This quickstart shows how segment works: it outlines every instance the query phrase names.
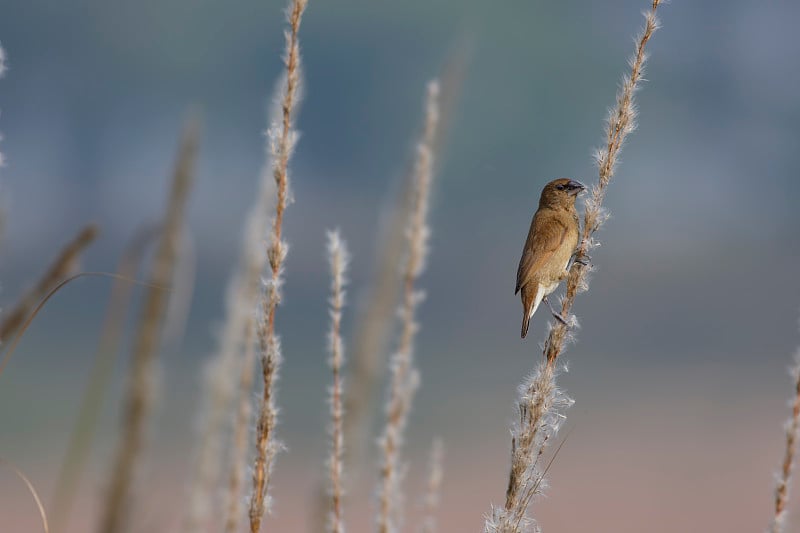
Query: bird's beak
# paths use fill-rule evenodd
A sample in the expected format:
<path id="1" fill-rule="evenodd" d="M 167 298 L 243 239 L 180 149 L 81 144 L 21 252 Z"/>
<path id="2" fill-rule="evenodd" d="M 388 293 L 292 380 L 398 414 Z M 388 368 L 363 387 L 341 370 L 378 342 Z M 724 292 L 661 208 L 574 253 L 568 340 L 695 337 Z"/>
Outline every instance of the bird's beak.
<path id="1" fill-rule="evenodd" d="M 579 182 L 574 180 L 570 180 L 569 185 L 571 189 L 571 193 L 576 196 L 583 192 L 586 188 L 583 184 Z"/>

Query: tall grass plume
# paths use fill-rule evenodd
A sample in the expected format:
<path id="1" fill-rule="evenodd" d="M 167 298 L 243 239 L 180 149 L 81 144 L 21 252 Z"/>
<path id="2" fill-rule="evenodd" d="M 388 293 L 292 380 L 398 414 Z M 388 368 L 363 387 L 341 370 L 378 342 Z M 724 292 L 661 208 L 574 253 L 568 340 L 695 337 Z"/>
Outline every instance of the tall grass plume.
<path id="1" fill-rule="evenodd" d="M 436 514 L 440 504 L 443 479 L 444 479 L 444 447 L 441 439 L 435 439 L 431 448 L 430 457 L 428 465 L 428 476 L 425 495 L 423 519 L 421 527 L 421 533 L 437 533 L 437 525 Z"/>
<path id="2" fill-rule="evenodd" d="M 344 533 L 343 506 L 343 439 L 343 392 L 342 371 L 344 363 L 344 349 L 341 332 L 342 311 L 345 300 L 346 271 L 349 258 L 346 244 L 341 238 L 338 231 L 328 233 L 328 256 L 332 275 L 330 309 L 331 326 L 329 336 L 329 361 L 333 378 L 329 401 L 331 422 L 330 433 L 331 441 L 328 465 L 330 480 L 330 509 L 327 530 L 331 533 Z"/>
<path id="3" fill-rule="evenodd" d="M 1 44 L 0 45 L 0 79 L 3 78 L 7 70 L 6 59 L 6 54 Z M 4 166 L 4 160 L 2 152 L 0 152 L 0 167 Z M 2 136 L 0 134 L 0 140 L 2 140 Z"/>
<path id="4" fill-rule="evenodd" d="M 6 52 L 3 48 L 3 44 L 0 44 L 0 78 L 6 75 L 6 69 L 7 71 L 6 62 Z M 0 152 L 0 167 L 4 165 L 3 152 Z M 3 136 L 0 134 L 0 140 L 3 140 Z"/>
<path id="5" fill-rule="evenodd" d="M 255 369 L 256 309 L 258 305 L 261 277 L 267 265 L 267 253 L 262 244 L 270 237 L 270 214 L 276 202 L 276 186 L 273 170 L 273 152 L 269 147 L 266 151 L 267 157 L 261 174 L 258 196 L 247 217 L 238 271 L 230 283 L 227 296 L 227 315 L 219 351 L 207 370 L 207 390 L 214 395 L 208 416 L 214 416 L 216 423 L 210 418 L 205 422 L 207 435 L 215 452 L 220 445 L 225 422 L 232 401 L 232 435 L 227 456 L 224 507 L 224 530 L 229 533 L 238 531 L 240 520 L 248 445 L 248 432 L 252 411 L 251 398 Z M 280 91 L 273 98 L 274 103 L 268 120 L 271 125 L 280 122 Z M 215 478 L 209 476 L 207 485 L 201 488 L 207 499 L 216 486 Z M 208 460 L 219 461 L 221 456 L 209 454 Z"/>
<path id="6" fill-rule="evenodd" d="M 388 398 L 385 407 L 385 426 L 379 441 L 381 459 L 378 492 L 379 503 L 377 525 L 379 533 L 393 533 L 399 530 L 403 503 L 401 486 L 404 468 L 400 454 L 412 401 L 419 382 L 418 372 L 414 365 L 413 351 L 418 325 L 415 318 L 416 310 L 424 295 L 417 287 L 417 281 L 424 268 L 428 250 L 429 229 L 428 224 L 429 203 L 435 156 L 434 150 L 439 122 L 439 81 L 431 81 L 427 87 L 422 135 L 416 147 L 416 156 L 413 174 L 412 205 L 406 227 L 406 256 L 402 274 L 403 294 L 400 310 L 401 329 L 399 345 L 390 362 L 390 378 Z"/>
<path id="7" fill-rule="evenodd" d="M 789 498 L 789 489 L 791 485 L 793 471 L 795 467 L 795 457 L 797 452 L 800 429 L 800 347 L 794 357 L 794 363 L 790 369 L 794 391 L 791 402 L 791 414 L 785 425 L 785 449 L 781 467 L 777 475 L 774 496 L 774 513 L 769 529 L 769 533 L 783 533 L 786 529 L 786 521 Z"/>
<path id="8" fill-rule="evenodd" d="M 300 95 L 299 89 L 301 72 L 298 34 L 302 17 L 308 0 L 292 0 L 287 13 L 289 28 L 286 33 L 285 74 L 285 86 L 281 100 L 281 122 L 271 125 L 268 132 L 273 166 L 273 174 L 277 189 L 277 198 L 267 250 L 267 256 L 271 271 L 270 277 L 265 280 L 261 304 L 261 315 L 257 333 L 261 354 L 263 388 L 256 428 L 256 454 L 253 470 L 253 490 L 250 498 L 249 521 L 251 533 L 259 533 L 265 512 L 269 506 L 269 487 L 274 458 L 280 446 L 275 434 L 278 413 L 275 400 L 275 383 L 282 358 L 279 339 L 275 332 L 276 311 L 281 298 L 283 264 L 287 251 L 287 245 L 282 239 L 283 213 L 289 201 L 289 181 L 288 170 L 289 162 L 297 137 L 294 127 L 295 111 Z"/>
<path id="9" fill-rule="evenodd" d="M 253 375 L 253 351 L 260 282 L 267 263 L 267 254 L 262 243 L 269 238 L 270 215 L 276 200 L 276 184 L 272 169 L 272 150 L 267 149 L 267 160 L 261 173 L 258 193 L 246 219 L 238 264 L 228 284 L 225 303 L 225 320 L 220 334 L 216 353 L 205 366 L 203 376 L 203 396 L 194 461 L 196 474 L 189 488 L 190 507 L 186 527 L 186 531 L 195 531 L 202 525 L 208 526 L 215 516 L 224 516 L 225 530 L 233 532 L 238 528 L 247 446 L 247 427 L 250 422 Z M 224 468 L 228 467 L 223 514 L 213 512 L 218 503 L 213 499 L 220 486 Z M 280 105 L 273 105 L 268 120 L 272 125 L 280 122 Z M 279 94 L 272 97 L 275 102 L 280 102 Z M 225 438 L 231 432 L 233 436 L 229 443 Z"/>
<path id="10" fill-rule="evenodd" d="M 504 507 L 493 507 L 485 523 L 485 533 L 516 533 L 538 529 L 535 521 L 528 516 L 528 507 L 533 498 L 543 490 L 545 469 L 541 468 L 541 457 L 557 433 L 564 419 L 564 411 L 574 402 L 556 386 L 556 361 L 563 352 L 570 335 L 570 328 L 577 327 L 577 320 L 570 312 L 577 294 L 588 289 L 588 267 L 583 265 L 589 260 L 589 252 L 598 245 L 594 235 L 608 217 L 602 205 L 607 187 L 615 171 L 619 153 L 626 138 L 636 127 L 636 110 L 634 98 L 640 84 L 646 59 L 645 47 L 659 25 L 656 12 L 661 0 L 652 0 L 651 9 L 645 13 L 645 26 L 636 39 L 635 51 L 629 62 L 631 71 L 623 77 L 616 98 L 616 105 L 610 109 L 606 123 L 606 137 L 604 147 L 597 150 L 595 158 L 599 171 L 598 181 L 592 188 L 590 196 L 586 203 L 581 240 L 567 280 L 566 294 L 562 300 L 561 315 L 566 318 L 567 324 L 559 322 L 551 325 L 544 346 L 544 359 L 537 364 L 533 373 L 519 388 L 518 418 L 512 427 L 511 465 Z"/>
<path id="11" fill-rule="evenodd" d="M 7 71 L 6 60 L 6 55 L 1 43 L 0 46 L 0 79 L 2 79 Z M 5 212 L 4 199 L 0 196 L 0 239 L 3 235 L 5 226 Z M 4 166 L 4 157 L 2 151 L 0 151 L 0 167 Z M 2 134 L 0 134 L 0 141 L 2 141 Z M 2 183 L 0 183 L 0 188 L 2 187 Z"/>
<path id="12" fill-rule="evenodd" d="M 118 533 L 125 530 L 130 512 L 130 495 L 145 443 L 145 431 L 151 417 L 154 404 L 157 359 L 162 325 L 168 301 L 168 295 L 164 287 L 169 286 L 173 276 L 187 201 L 194 178 L 194 169 L 199 133 L 199 123 L 193 118 L 185 127 L 179 149 L 161 233 L 149 275 L 150 286 L 145 292 L 138 330 L 133 342 L 132 359 L 124 405 L 121 436 L 113 464 L 100 524 L 100 533 Z"/>
<path id="13" fill-rule="evenodd" d="M 119 349 L 134 285 L 130 282 L 134 277 L 147 248 L 159 233 L 155 227 L 148 226 L 137 231 L 125 249 L 119 263 L 106 310 L 102 331 L 76 421 L 57 477 L 53 494 L 52 512 L 53 522 L 61 530 L 67 530 L 73 504 L 91 447 L 101 410 L 105 402 L 106 395 Z"/>

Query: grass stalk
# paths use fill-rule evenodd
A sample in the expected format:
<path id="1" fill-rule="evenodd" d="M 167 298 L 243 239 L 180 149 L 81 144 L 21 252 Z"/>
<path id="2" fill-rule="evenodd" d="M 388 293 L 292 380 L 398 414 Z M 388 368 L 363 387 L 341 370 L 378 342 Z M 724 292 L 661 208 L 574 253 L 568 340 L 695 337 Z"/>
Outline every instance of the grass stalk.
<path id="1" fill-rule="evenodd" d="M 299 32 L 301 20 L 308 0 L 292 0 L 288 10 L 289 29 L 286 33 L 285 77 L 285 87 L 281 101 L 281 122 L 271 126 L 268 133 L 271 141 L 270 149 L 273 165 L 273 175 L 277 189 L 277 198 L 271 233 L 267 250 L 267 256 L 272 275 L 266 280 L 261 303 L 262 315 L 257 331 L 261 355 L 263 388 L 256 430 L 256 454 L 253 470 L 253 486 L 248 514 L 251 533 L 259 533 L 264 515 L 268 507 L 268 496 L 273 460 L 280 446 L 274 434 L 277 421 L 277 409 L 275 401 L 275 383 L 281 362 L 280 342 L 275 332 L 276 310 L 280 302 L 283 264 L 287 251 L 287 245 L 282 239 L 283 214 L 289 199 L 288 165 L 297 135 L 293 128 L 296 105 L 299 99 L 300 71 Z"/>
<path id="2" fill-rule="evenodd" d="M 47 514 L 38 493 L 30 479 L 17 467 L 4 459 L 0 458 L 0 466 L 5 466 L 11 470 L 25 485 L 32 498 L 33 498 L 40 516 L 44 533 L 50 533 L 49 523 L 48 521 Z"/>
<path id="3" fill-rule="evenodd" d="M 204 373 L 204 398 L 194 460 L 196 476 L 189 488 L 190 509 L 185 529 L 192 532 L 216 516 L 223 516 L 224 530 L 233 533 L 237 530 L 240 519 L 244 472 L 247 454 L 248 425 L 250 421 L 254 369 L 255 317 L 258 304 L 261 278 L 267 263 L 267 254 L 262 244 L 267 238 L 270 216 L 276 200 L 276 185 L 272 167 L 272 152 L 268 149 L 268 159 L 261 174 L 258 195 L 246 218 L 238 266 L 227 287 L 226 300 L 226 315 L 216 354 L 207 364 Z M 225 474 L 225 491 L 222 515 L 212 512 L 216 504 L 213 497 L 221 483 L 224 468 L 230 468 Z M 229 453 L 225 453 L 225 438 L 232 426 L 232 436 Z M 280 116 L 269 116 L 270 124 L 280 123 Z M 280 101 L 280 92 L 273 100 Z M 228 462 L 223 465 L 225 455 Z"/>
<path id="4" fill-rule="evenodd" d="M 776 478 L 776 483 L 774 495 L 774 513 L 769 529 L 770 533 L 781 533 L 785 531 L 789 493 L 798 445 L 798 434 L 800 430 L 800 348 L 794 357 L 794 363 L 790 370 L 793 382 L 794 392 L 791 405 L 791 415 L 785 425 L 785 449 L 781 467 Z"/>
<path id="5" fill-rule="evenodd" d="M 41 300 L 45 296 L 57 285 L 72 274 L 76 269 L 80 254 L 95 240 L 99 232 L 98 227 L 93 223 L 82 228 L 77 235 L 67 242 L 52 262 L 47 270 L 35 285 L 23 295 L 10 311 L 6 313 L 0 325 L 0 342 L 8 340 L 17 332 L 31 312 Z"/>
<path id="6" fill-rule="evenodd" d="M 348 374 L 348 386 L 344 393 L 344 409 L 348 415 L 344 422 L 344 440 L 348 443 L 343 462 L 350 463 L 349 458 L 362 458 L 371 442 L 370 425 L 374 419 L 376 400 L 380 386 L 380 379 L 384 374 L 387 356 L 387 342 L 397 307 L 401 281 L 401 273 L 397 267 L 403 260 L 405 236 L 405 225 L 412 207 L 413 162 L 402 176 L 402 183 L 398 184 L 397 191 L 385 209 L 387 213 L 380 222 L 376 240 L 377 249 L 374 272 L 355 319 L 356 328 Z M 468 52 L 465 44 L 459 43 L 450 54 L 442 70 L 439 103 L 440 111 L 433 146 L 434 153 L 440 153 L 456 107 L 459 100 L 467 66 Z M 358 473 L 359 463 L 355 461 L 347 465 L 350 482 Z"/>
<path id="7" fill-rule="evenodd" d="M 135 337 L 132 354 L 132 365 L 130 370 L 124 408 L 122 433 L 111 472 L 111 476 L 99 529 L 100 533 L 119 533 L 125 529 L 130 511 L 130 492 L 144 447 L 145 431 L 153 410 L 156 364 L 161 328 L 168 300 L 167 291 L 157 287 L 168 286 L 172 280 L 185 210 L 194 175 L 194 167 L 199 131 L 198 123 L 193 119 L 186 127 L 182 137 L 163 223 L 162 233 L 155 253 L 149 279 L 152 286 L 145 292 L 138 332 Z"/>
<path id="8" fill-rule="evenodd" d="M 557 433 L 564 419 L 564 412 L 573 402 L 556 385 L 556 361 L 565 349 L 570 327 L 577 327 L 577 320 L 570 312 L 577 294 L 588 289 L 588 268 L 576 260 L 570 270 L 561 312 L 570 326 L 558 322 L 551 325 L 544 347 L 544 360 L 537 364 L 533 373 L 520 387 L 518 405 L 519 417 L 512 428 L 511 465 L 504 507 L 493 508 L 485 523 L 485 533 L 519 533 L 536 527 L 534 521 L 527 516 L 527 509 L 534 496 L 542 492 L 544 485 L 544 472 L 540 465 L 542 455 Z M 650 10 L 646 12 L 644 28 L 637 38 L 635 51 L 630 61 L 630 73 L 624 76 L 617 94 L 616 105 L 610 109 L 606 124 L 606 141 L 604 147 L 596 152 L 596 161 L 599 171 L 598 182 L 593 186 L 590 197 L 586 203 L 581 240 L 575 259 L 588 259 L 590 250 L 598 245 L 593 236 L 607 218 L 602 205 L 607 187 L 614 174 L 619 153 L 626 138 L 636 128 L 636 112 L 634 97 L 641 81 L 646 58 L 645 47 L 658 26 L 656 13 L 661 0 L 652 0 Z"/>
<path id="9" fill-rule="evenodd" d="M 331 325 L 329 339 L 330 366 L 332 371 L 333 381 L 329 400 L 331 421 L 330 435 L 331 439 L 330 454 L 328 460 L 328 467 L 330 478 L 330 510 L 327 530 L 331 533 L 344 533 L 343 506 L 343 433 L 343 420 L 344 416 L 342 401 L 343 395 L 342 370 L 344 363 L 344 350 L 341 332 L 341 322 L 345 296 L 346 272 L 349 256 L 346 245 L 337 231 L 328 233 L 328 254 L 332 278 L 330 306 Z"/>
<path id="10" fill-rule="evenodd" d="M 4 235 L 6 215 L 4 201 L 0 197 L 0 240 Z M 7 70 L 6 61 L 6 54 L 1 44 L 0 47 L 0 78 L 2 78 Z M 1 151 L 0 154 L 0 167 L 4 166 L 4 157 Z M 0 140 L 2 140 L 2 135 L 0 135 Z"/>
<path id="11" fill-rule="evenodd" d="M 418 326 L 415 319 L 416 310 L 424 295 L 416 287 L 417 281 L 424 268 L 428 250 L 427 244 L 429 235 L 428 218 L 430 193 L 434 164 L 434 147 L 437 137 L 439 113 L 439 81 L 433 81 L 428 84 L 425 104 L 422 136 L 416 147 L 416 158 L 413 175 L 412 206 L 406 228 L 406 257 L 403 272 L 403 296 L 400 310 L 401 322 L 401 334 L 398 349 L 391 357 L 389 393 L 385 407 L 385 427 L 379 441 L 381 460 L 379 475 L 377 528 L 380 533 L 393 533 L 399 530 L 402 506 L 402 468 L 400 454 L 412 401 L 418 385 L 419 377 L 413 361 L 413 349 Z"/>
<path id="12" fill-rule="evenodd" d="M 52 510 L 52 522 L 57 530 L 62 531 L 67 530 L 71 512 L 85 464 L 89 454 L 98 419 L 102 408 L 118 351 L 131 298 L 133 286 L 130 280 L 135 278 L 137 269 L 147 246 L 158 233 L 155 229 L 148 227 L 136 233 L 127 246 L 120 260 L 111 292 L 100 339 L 84 395 L 80 405 L 79 412 L 54 488 Z"/>
<path id="13" fill-rule="evenodd" d="M 245 469 L 248 447 L 248 427 L 252 414 L 252 406 L 251 393 L 254 381 L 256 352 L 255 343 L 255 323 L 252 319 L 247 325 L 245 333 L 245 348 L 239 376 L 233 435 L 231 446 L 228 481 L 226 488 L 224 533 L 238 533 L 242 513 L 242 494 L 244 485 Z"/>
<path id="14" fill-rule="evenodd" d="M 436 514 L 439 507 L 444 473 L 443 467 L 444 457 L 444 448 L 441 439 L 435 439 L 432 445 L 428 467 L 428 475 L 424 505 L 424 514 L 421 529 L 421 533 L 437 533 L 437 528 Z"/>

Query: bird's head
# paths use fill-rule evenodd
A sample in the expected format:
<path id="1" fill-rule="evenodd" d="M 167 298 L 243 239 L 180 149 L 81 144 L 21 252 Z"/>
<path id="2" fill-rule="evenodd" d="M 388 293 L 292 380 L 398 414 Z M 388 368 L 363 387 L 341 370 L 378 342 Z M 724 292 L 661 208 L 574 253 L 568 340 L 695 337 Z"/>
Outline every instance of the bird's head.
<path id="1" fill-rule="evenodd" d="M 545 205 L 551 207 L 564 207 L 569 208 L 574 206 L 577 196 L 587 188 L 584 185 L 577 181 L 567 178 L 559 178 L 548 183 L 543 189 L 540 200 L 540 206 Z"/>

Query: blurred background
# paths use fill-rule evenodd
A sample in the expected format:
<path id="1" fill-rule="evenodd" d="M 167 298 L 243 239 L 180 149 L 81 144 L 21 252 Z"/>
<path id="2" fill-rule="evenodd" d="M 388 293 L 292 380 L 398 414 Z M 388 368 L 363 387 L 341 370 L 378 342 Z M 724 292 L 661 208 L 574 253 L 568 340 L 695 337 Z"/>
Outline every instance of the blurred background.
<path id="1" fill-rule="evenodd" d="M 284 229 L 291 247 L 286 266 L 285 302 L 277 319 L 286 358 L 279 391 L 280 436 L 289 449 L 276 462 L 274 515 L 264 525 L 273 531 L 309 531 L 314 488 L 324 473 L 328 272 L 324 251 L 325 229 L 340 227 L 353 255 L 345 328 L 351 340 L 356 313 L 375 263 L 378 222 L 398 192 L 419 124 L 425 83 L 459 50 L 468 62 L 436 176 L 429 267 L 420 282 L 429 296 L 421 307 L 417 359 L 423 378 L 408 430 L 408 526 L 416 524 L 431 439 L 443 437 L 446 455 L 440 531 L 479 531 L 491 503 L 502 504 L 507 480 L 509 433 L 517 385 L 539 356 L 548 313 L 540 309 L 526 342 L 519 339 L 520 304 L 512 291 L 519 254 L 543 183 L 563 175 L 594 183 L 592 149 L 602 142 L 604 120 L 649 1 L 503 2 L 452 0 L 385 2 L 311 0 L 300 32 L 307 87 L 297 127 L 302 133 L 293 165 L 294 203 L 287 212 Z M 785 370 L 798 343 L 800 229 L 800 77 L 797 3 L 731 0 L 724 2 L 671 2 L 659 10 L 663 26 L 650 43 L 646 82 L 639 95 L 640 125 L 626 146 L 605 203 L 613 216 L 601 232 L 591 289 L 573 308 L 583 327 L 566 355 L 571 370 L 559 382 L 577 402 L 567 413 L 568 438 L 550 470 L 551 489 L 531 509 L 545 531 L 762 531 L 771 516 L 773 477 L 781 457 L 791 384 Z M 1 301 L 6 309 L 34 282 L 65 240 L 87 221 L 97 221 L 103 234 L 84 256 L 85 269 L 113 271 L 126 242 L 138 227 L 161 214 L 183 119 L 191 105 L 203 109 L 204 133 L 189 220 L 196 256 L 196 287 L 184 339 L 162 353 L 160 401 L 138 500 L 146 523 L 174 531 L 182 516 L 203 362 L 212 354 L 223 313 L 224 287 L 238 256 L 243 217 L 257 190 L 270 92 L 281 69 L 284 1 L 147 0 L 139 2 L 4 0 L 0 6 L 0 42 L 7 52 L 9 71 L 0 84 L 0 149 L 8 160 L 0 175 L 7 224 L 0 254 Z M 110 288 L 108 279 L 84 279 L 66 288 L 40 313 L 0 379 L 0 455 L 27 472 L 47 504 L 87 380 Z M 89 531 L 99 510 L 118 427 L 119 403 L 127 361 L 123 356 L 101 423 L 72 531 Z M 38 531 L 38 515 L 23 486 L 5 470 L 0 473 L 0 531 Z M 364 471 L 346 511 L 351 532 L 371 531 L 377 458 L 361 457 Z M 800 525 L 800 503 L 795 496 L 792 524 Z"/>

